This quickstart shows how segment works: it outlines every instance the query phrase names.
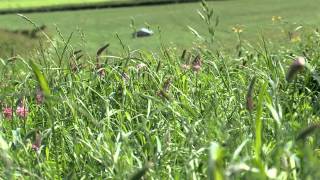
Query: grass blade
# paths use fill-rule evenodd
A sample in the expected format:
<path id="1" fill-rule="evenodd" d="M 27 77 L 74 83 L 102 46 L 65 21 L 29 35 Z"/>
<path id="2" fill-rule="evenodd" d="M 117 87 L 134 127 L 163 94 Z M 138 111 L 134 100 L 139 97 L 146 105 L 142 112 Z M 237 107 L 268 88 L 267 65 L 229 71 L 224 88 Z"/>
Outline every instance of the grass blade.
<path id="1" fill-rule="evenodd" d="M 45 95 L 50 95 L 51 93 L 50 89 L 48 85 L 47 81 L 45 77 L 37 66 L 33 61 L 30 61 L 30 64 L 32 69 L 36 76 L 41 88 Z"/>

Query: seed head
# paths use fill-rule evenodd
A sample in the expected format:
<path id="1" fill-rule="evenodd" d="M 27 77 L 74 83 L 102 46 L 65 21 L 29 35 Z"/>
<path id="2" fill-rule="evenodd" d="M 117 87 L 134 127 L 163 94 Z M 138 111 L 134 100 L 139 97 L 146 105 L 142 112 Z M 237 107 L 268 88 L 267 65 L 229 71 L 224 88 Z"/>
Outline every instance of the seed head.
<path id="1" fill-rule="evenodd" d="M 139 71 L 147 67 L 147 65 L 143 63 L 140 63 L 136 65 L 136 70 Z"/>
<path id="2" fill-rule="evenodd" d="M 39 88 L 38 87 L 36 94 L 36 103 L 39 105 L 43 103 L 44 101 L 44 95 L 41 89 Z"/>
<path id="3" fill-rule="evenodd" d="M 41 146 L 41 134 L 40 136 L 39 132 L 36 132 L 35 136 L 35 140 L 33 144 L 32 145 L 32 149 L 35 151 L 39 151 L 39 150 Z"/>
<path id="4" fill-rule="evenodd" d="M 198 57 L 197 55 L 192 63 L 192 67 L 195 72 L 199 72 L 201 68 L 202 64 L 200 56 L 198 54 Z"/>
<path id="5" fill-rule="evenodd" d="M 306 61 L 304 57 L 297 57 L 295 60 L 290 66 L 286 76 L 286 80 L 289 82 L 291 82 L 293 80 L 297 73 L 303 70 L 306 64 Z"/>
<path id="6" fill-rule="evenodd" d="M 130 80 L 130 76 L 125 72 L 122 72 L 121 75 L 122 79 L 126 82 L 128 82 Z"/>
<path id="7" fill-rule="evenodd" d="M 166 80 L 163 85 L 163 90 L 164 92 L 168 92 L 172 82 L 172 79 L 170 78 Z"/>
<path id="8" fill-rule="evenodd" d="M 183 70 L 189 70 L 190 69 L 190 65 L 186 64 L 182 64 L 181 67 Z"/>

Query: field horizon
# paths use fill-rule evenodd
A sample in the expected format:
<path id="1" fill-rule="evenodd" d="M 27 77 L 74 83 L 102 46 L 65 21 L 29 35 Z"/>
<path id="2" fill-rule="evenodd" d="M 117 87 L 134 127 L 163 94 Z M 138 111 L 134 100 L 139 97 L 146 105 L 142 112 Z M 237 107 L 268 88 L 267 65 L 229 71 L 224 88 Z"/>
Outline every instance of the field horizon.
<path id="1" fill-rule="evenodd" d="M 72 12 L 36 13 L 26 15 L 30 19 L 40 26 L 46 24 L 51 34 L 58 34 L 55 29 L 58 29 L 63 36 L 68 37 L 72 32 L 76 32 L 82 31 L 86 38 L 81 38 L 77 32 L 73 39 L 73 45 L 92 53 L 100 46 L 106 43 L 111 43 L 110 52 L 119 52 L 121 46 L 116 34 L 129 46 L 133 49 L 144 49 L 152 50 L 159 49 L 162 43 L 168 44 L 173 43 L 182 49 L 191 47 L 195 38 L 188 27 L 189 26 L 195 29 L 199 34 L 204 36 L 208 35 L 205 23 L 202 21 L 197 12 L 199 9 L 199 3 L 190 3 L 186 4 L 166 5 L 147 7 L 138 7 L 97 10 L 88 10 Z M 262 36 L 272 40 L 278 40 L 280 37 L 280 42 L 284 42 L 287 35 L 278 31 L 288 22 L 291 24 L 296 23 L 298 27 L 302 22 L 306 26 L 301 30 L 306 30 L 310 27 L 315 27 L 314 19 L 320 15 L 317 7 L 313 6 L 311 2 L 305 4 L 297 0 L 288 4 L 285 0 L 280 2 L 272 0 L 254 5 L 252 0 L 243 0 L 241 1 L 220 1 L 208 2 L 209 6 L 215 7 L 214 10 L 215 15 L 219 17 L 220 23 L 216 31 L 216 47 L 225 47 L 233 50 L 238 40 L 232 29 L 234 26 L 241 25 L 244 31 L 242 34 L 243 38 L 253 43 Z M 12 30 L 32 28 L 32 25 L 18 16 L 14 15 L 4 15 L 0 17 L 0 26 L 3 29 Z M 154 37 L 138 39 L 132 39 L 132 33 L 133 29 L 129 26 L 134 19 L 135 28 L 150 26 L 155 33 Z M 276 23 L 272 21 L 272 16 L 281 16 L 284 23 Z M 297 13 L 300 8 L 309 9 L 303 16 Z M 267 3 L 274 4 L 278 4 L 278 8 L 274 8 Z M 237 7 L 237 11 L 229 10 L 233 7 Z M 74 19 L 74 21 L 65 20 L 64 17 L 68 17 L 68 19 Z M 83 47 L 83 40 L 87 41 L 85 47 Z M 246 4 L 251 4 L 257 8 L 250 7 Z M 256 16 L 247 16 L 253 12 Z M 167 14 L 160 15 L 164 10 Z M 144 11 L 144 15 L 139 13 Z M 288 9 L 283 12 L 282 9 Z"/>

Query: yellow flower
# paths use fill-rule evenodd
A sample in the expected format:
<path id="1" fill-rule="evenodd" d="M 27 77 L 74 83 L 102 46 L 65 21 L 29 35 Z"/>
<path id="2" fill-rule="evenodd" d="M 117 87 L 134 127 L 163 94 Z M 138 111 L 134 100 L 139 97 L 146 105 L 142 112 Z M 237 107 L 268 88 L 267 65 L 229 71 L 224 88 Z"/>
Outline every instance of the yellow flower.
<path id="1" fill-rule="evenodd" d="M 291 42 L 295 43 L 296 42 L 300 42 L 301 40 L 300 36 L 298 35 L 295 36 L 291 38 Z"/>
<path id="2" fill-rule="evenodd" d="M 238 33 L 242 33 L 243 32 L 243 28 L 239 25 L 235 25 L 237 26 L 232 27 L 233 32 Z"/>
<path id="3" fill-rule="evenodd" d="M 275 22 L 283 20 L 282 19 L 282 17 L 280 16 L 272 16 L 272 21 Z"/>

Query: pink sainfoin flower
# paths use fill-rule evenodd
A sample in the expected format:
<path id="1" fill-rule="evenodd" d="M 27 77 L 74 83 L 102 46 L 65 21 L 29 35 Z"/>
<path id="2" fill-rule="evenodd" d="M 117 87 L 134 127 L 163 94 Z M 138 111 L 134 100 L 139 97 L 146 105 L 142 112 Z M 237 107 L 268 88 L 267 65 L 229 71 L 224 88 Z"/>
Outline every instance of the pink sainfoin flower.
<path id="1" fill-rule="evenodd" d="M 38 146 L 36 145 L 38 144 L 32 144 L 32 150 L 37 151 L 41 148 Z"/>
<path id="2" fill-rule="evenodd" d="M 22 118 L 26 118 L 28 116 L 28 112 L 29 113 L 27 108 L 23 105 L 19 106 L 18 106 L 16 110 L 16 114 L 20 117 Z"/>
<path id="3" fill-rule="evenodd" d="M 13 111 L 12 108 L 9 108 L 7 107 L 3 109 L 3 114 L 6 119 L 12 119 L 13 115 Z"/>

